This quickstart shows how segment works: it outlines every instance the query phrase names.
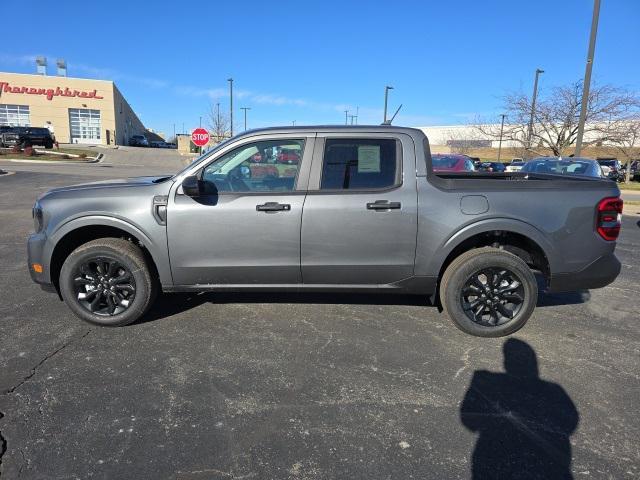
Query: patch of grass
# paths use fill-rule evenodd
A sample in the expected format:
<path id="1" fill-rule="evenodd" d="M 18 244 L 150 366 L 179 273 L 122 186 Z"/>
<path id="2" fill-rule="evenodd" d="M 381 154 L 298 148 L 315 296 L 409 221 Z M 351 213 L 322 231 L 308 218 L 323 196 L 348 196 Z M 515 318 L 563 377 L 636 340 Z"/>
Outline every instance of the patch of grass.
<path id="1" fill-rule="evenodd" d="M 38 155 L 30 157 L 25 156 L 21 155 L 17 155 L 13 158 L 17 159 L 50 161 L 54 162 L 57 161 L 62 161 L 67 162 L 72 161 L 85 162 L 87 161 L 86 157 L 85 159 L 77 157 L 71 157 L 67 155 L 39 154 Z"/>
<path id="2" fill-rule="evenodd" d="M 625 190 L 640 191 L 640 182 L 636 181 L 632 181 L 628 183 L 621 183 L 620 182 L 619 187 L 621 190 Z"/>
<path id="3" fill-rule="evenodd" d="M 89 158 L 94 158 L 100 153 L 95 150 L 79 148 L 72 148 L 62 147 L 58 149 L 53 148 L 53 151 L 70 154 L 77 155 L 85 154 Z"/>

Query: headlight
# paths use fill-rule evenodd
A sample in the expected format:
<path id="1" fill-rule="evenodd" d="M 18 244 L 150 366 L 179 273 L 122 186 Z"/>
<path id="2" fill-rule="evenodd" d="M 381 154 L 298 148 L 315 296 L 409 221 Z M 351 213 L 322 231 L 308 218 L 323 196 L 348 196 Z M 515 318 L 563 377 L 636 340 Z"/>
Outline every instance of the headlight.
<path id="1" fill-rule="evenodd" d="M 35 233 L 39 233 L 42 230 L 43 226 L 43 213 L 41 207 L 36 203 L 33 208 L 32 211 L 32 215 L 34 222 L 34 227 Z"/>

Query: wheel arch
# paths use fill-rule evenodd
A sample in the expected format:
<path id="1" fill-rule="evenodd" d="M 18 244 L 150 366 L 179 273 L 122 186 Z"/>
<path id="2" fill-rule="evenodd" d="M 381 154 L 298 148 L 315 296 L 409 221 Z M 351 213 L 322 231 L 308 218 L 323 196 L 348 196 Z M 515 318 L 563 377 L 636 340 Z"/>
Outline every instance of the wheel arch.
<path id="1" fill-rule="evenodd" d="M 438 285 L 444 272 L 453 260 L 463 253 L 472 249 L 488 246 L 493 246 L 513 253 L 524 260 L 531 267 L 541 271 L 548 283 L 551 273 L 557 270 L 557 260 L 553 246 L 543 233 L 535 227 L 523 221 L 512 219 L 493 219 L 477 222 L 466 226 L 456 232 L 446 240 L 438 250 L 439 254 L 431 265 L 430 270 L 437 273 Z"/>
<path id="2" fill-rule="evenodd" d="M 163 276 L 162 264 L 154 244 L 140 229 L 122 220 L 110 217 L 82 217 L 66 223 L 51 236 L 48 257 L 49 274 L 51 282 L 60 295 L 59 282 L 59 275 L 63 264 L 68 255 L 80 245 L 99 238 L 125 238 L 140 247 L 151 271 L 151 276 L 158 280 L 159 285 L 169 283 Z"/>

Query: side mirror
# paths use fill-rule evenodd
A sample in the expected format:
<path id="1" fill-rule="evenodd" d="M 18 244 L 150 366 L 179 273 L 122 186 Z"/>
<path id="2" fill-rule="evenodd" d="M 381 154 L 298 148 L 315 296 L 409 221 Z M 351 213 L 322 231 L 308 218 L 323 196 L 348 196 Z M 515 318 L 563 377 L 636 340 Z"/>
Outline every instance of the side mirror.
<path id="1" fill-rule="evenodd" d="M 201 195 L 201 186 L 200 181 L 196 175 L 186 177 L 183 181 L 182 184 L 183 193 L 188 196 L 193 197 L 197 197 Z"/>

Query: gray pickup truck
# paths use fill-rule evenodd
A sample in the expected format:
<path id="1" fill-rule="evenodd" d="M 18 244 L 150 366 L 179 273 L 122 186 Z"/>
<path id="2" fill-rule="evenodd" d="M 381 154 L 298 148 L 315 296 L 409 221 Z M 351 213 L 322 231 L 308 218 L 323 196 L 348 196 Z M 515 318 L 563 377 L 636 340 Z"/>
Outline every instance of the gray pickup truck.
<path id="1" fill-rule="evenodd" d="M 34 281 L 59 295 L 77 316 L 96 325 L 126 326 L 143 315 L 160 291 L 335 291 L 413 294 L 424 296 L 443 309 L 460 329 L 475 336 L 504 336 L 522 328 L 536 306 L 539 286 L 553 292 L 602 287 L 614 281 L 621 268 L 614 251 L 620 228 L 622 204 L 614 181 L 544 174 L 434 172 L 427 138 L 420 130 L 387 126 L 273 128 L 250 131 L 224 142 L 173 176 L 133 178 L 56 188 L 39 197 L 33 209 L 35 232 L 28 239 L 29 270 Z"/>

